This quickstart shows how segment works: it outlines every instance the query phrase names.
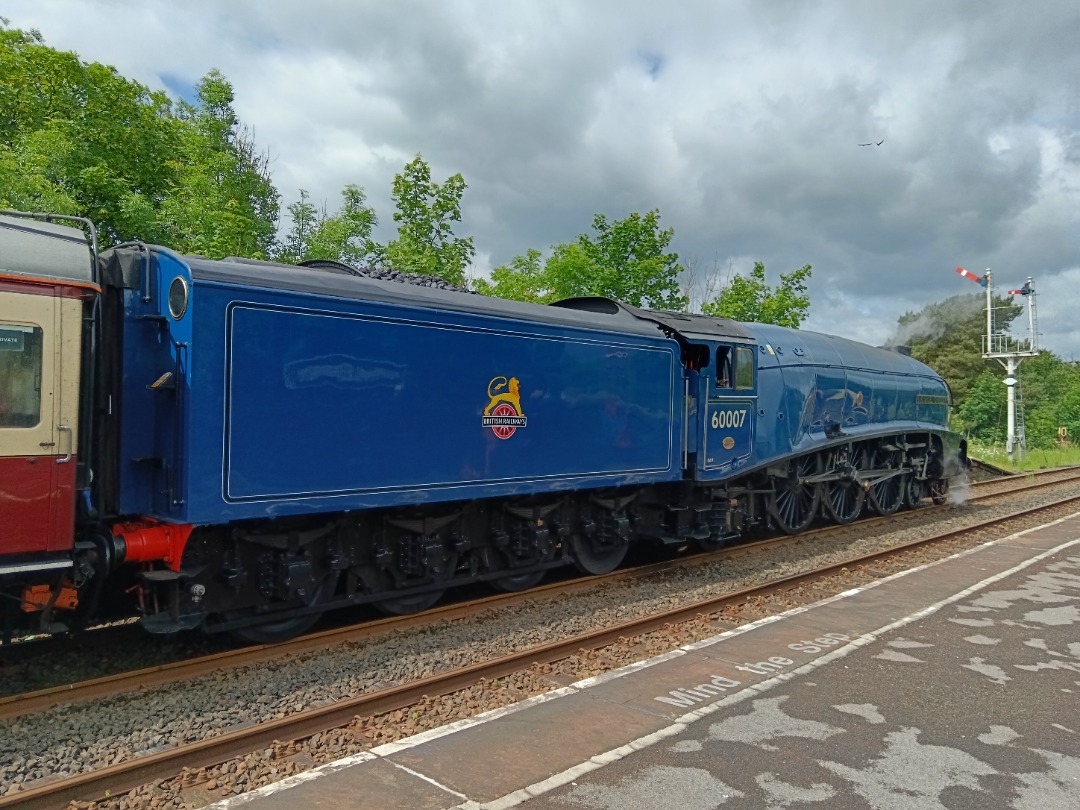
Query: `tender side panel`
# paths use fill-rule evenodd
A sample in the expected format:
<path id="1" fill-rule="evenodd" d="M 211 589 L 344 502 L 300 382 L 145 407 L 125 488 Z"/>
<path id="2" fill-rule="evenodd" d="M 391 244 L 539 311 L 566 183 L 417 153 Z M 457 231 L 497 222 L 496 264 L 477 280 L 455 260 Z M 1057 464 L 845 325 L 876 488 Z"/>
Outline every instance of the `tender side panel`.
<path id="1" fill-rule="evenodd" d="M 229 307 L 226 368 L 224 499 L 230 502 L 306 499 L 354 494 L 433 493 L 436 500 L 475 496 L 483 486 L 523 487 L 548 479 L 561 487 L 600 477 L 622 476 L 627 480 L 677 473 L 678 453 L 674 408 L 677 359 L 673 347 L 609 338 L 543 336 L 464 324 L 428 322 L 237 303 Z"/>

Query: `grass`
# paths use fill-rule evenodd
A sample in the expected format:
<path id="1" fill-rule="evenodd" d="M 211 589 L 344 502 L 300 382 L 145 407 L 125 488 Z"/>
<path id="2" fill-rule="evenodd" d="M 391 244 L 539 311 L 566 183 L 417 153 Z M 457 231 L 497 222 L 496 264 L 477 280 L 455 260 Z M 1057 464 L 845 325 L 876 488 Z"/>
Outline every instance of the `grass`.
<path id="1" fill-rule="evenodd" d="M 1010 462 L 1003 445 L 982 446 L 970 445 L 968 452 L 969 456 L 1004 469 L 1015 471 L 1032 470 L 1075 465 L 1080 465 L 1080 447 L 1074 446 L 1047 448 L 1028 448 L 1022 457 L 1019 452 L 1014 452 L 1014 459 Z"/>

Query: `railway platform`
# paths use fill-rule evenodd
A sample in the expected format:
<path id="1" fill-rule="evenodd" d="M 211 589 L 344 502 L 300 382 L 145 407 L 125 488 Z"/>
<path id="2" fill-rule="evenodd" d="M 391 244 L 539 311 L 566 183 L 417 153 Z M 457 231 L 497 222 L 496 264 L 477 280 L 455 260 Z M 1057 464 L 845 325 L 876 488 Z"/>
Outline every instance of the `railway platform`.
<path id="1" fill-rule="evenodd" d="M 686 810 L 722 808 L 1039 808 L 1051 810 L 1080 807 L 1080 513 L 739 629 L 619 671 L 580 682 L 506 709 L 410 738 L 211 806 L 216 810 L 378 808 L 382 810 L 496 810 L 500 808 L 614 810 L 677 807 Z"/>

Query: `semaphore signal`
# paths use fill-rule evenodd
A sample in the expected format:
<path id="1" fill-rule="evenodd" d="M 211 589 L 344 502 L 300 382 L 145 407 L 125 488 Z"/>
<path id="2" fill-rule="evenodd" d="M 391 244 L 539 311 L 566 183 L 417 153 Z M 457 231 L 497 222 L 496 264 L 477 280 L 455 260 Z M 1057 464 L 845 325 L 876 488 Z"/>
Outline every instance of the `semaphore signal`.
<path id="1" fill-rule="evenodd" d="M 1009 459 L 1013 460 L 1014 448 L 1018 447 L 1022 457 L 1026 448 L 1026 439 L 1022 409 L 1017 420 L 1017 371 L 1019 363 L 1023 358 L 1038 355 L 1034 280 L 1030 276 L 1021 288 L 1007 291 L 1010 296 L 1019 295 L 1026 297 L 1028 308 L 1028 338 L 1021 339 L 1009 334 L 1004 327 L 997 327 L 993 302 L 993 284 L 991 271 L 988 267 L 983 275 L 979 276 L 961 267 L 956 267 L 956 273 L 981 285 L 986 291 L 987 330 L 982 340 L 982 358 L 998 360 L 1006 370 L 1004 384 L 1008 387 L 1006 451 Z"/>

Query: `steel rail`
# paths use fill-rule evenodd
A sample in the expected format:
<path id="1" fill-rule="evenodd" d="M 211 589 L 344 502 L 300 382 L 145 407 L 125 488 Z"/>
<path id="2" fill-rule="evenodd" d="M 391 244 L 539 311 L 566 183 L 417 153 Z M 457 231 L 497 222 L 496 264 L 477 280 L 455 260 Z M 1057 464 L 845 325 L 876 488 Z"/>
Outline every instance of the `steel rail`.
<path id="1" fill-rule="evenodd" d="M 549 583 L 526 591 L 497 594 L 434 608 L 423 613 L 385 618 L 309 634 L 289 641 L 241 648 L 21 694 L 0 697 L 0 720 L 13 718 L 80 701 L 97 700 L 137 690 L 157 687 L 205 676 L 224 669 L 233 669 L 277 659 L 287 655 L 295 656 L 319 651 L 341 644 L 368 641 L 391 633 L 444 621 L 450 621 L 536 599 L 550 599 L 594 588 L 601 582 L 610 583 L 655 576 L 671 570 L 721 561 L 778 545 L 872 527 L 879 524 L 929 515 L 932 508 L 924 508 L 881 516 L 872 516 L 850 524 L 821 526 L 795 535 L 781 535 L 709 552 L 699 553 L 672 560 L 619 570 L 606 575 L 579 577 L 563 582 Z M 1000 497 L 1080 480 L 1078 474 L 1068 478 L 1034 482 L 1003 491 L 972 497 L 969 502 Z M 982 483 L 1000 483 L 996 480 Z"/>
<path id="2" fill-rule="evenodd" d="M 448 694 L 487 680 L 503 677 L 532 666 L 562 660 L 584 650 L 601 648 L 617 641 L 721 611 L 728 606 L 791 589 L 805 583 L 967 534 L 986 530 L 1002 524 L 1070 504 L 1080 503 L 1080 495 L 1053 502 L 850 559 L 817 569 L 724 594 L 616 625 L 538 646 L 489 662 L 478 664 L 299 713 L 252 727 L 228 732 L 200 742 L 141 757 L 96 771 L 0 797 L 0 810 L 48 810 L 72 801 L 91 801 L 118 795 L 152 781 L 178 777 L 184 769 L 208 768 L 271 745 L 276 741 L 294 741 L 349 724 L 357 716 L 370 716 L 408 707 L 426 697 Z"/>

